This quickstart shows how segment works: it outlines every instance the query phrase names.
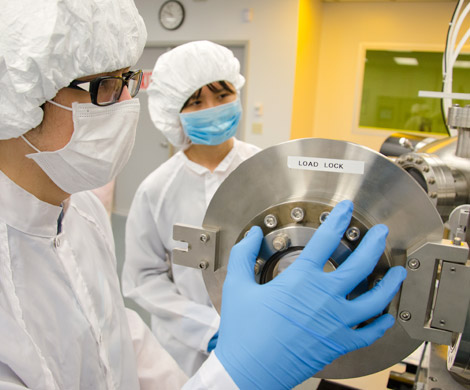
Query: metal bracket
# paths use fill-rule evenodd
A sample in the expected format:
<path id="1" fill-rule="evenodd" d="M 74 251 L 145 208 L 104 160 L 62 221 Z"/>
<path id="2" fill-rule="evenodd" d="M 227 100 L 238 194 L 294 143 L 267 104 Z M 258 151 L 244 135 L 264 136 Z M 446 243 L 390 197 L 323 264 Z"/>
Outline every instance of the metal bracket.
<path id="1" fill-rule="evenodd" d="M 175 224 L 173 228 L 173 240 L 185 242 L 189 245 L 187 249 L 183 249 L 175 248 L 172 252 L 172 262 L 176 264 L 203 270 L 215 271 L 218 268 L 216 260 L 216 256 L 218 247 L 219 228 L 202 228 L 181 224 Z"/>
<path id="2" fill-rule="evenodd" d="M 469 291 L 470 279 L 470 268 L 467 264 L 469 249 L 467 244 L 448 240 L 443 240 L 438 243 L 428 242 L 407 256 L 406 268 L 408 273 L 407 277 L 403 283 L 398 313 L 402 326 L 412 338 L 440 344 L 451 345 L 453 333 L 461 333 L 464 328 L 470 297 Z"/>

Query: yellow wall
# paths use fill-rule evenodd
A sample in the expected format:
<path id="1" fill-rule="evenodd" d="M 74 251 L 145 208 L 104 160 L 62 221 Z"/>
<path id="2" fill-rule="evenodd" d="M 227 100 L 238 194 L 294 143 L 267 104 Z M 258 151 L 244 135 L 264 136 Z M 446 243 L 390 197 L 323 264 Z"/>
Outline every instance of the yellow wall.
<path id="1" fill-rule="evenodd" d="M 299 0 L 299 11 L 296 68 L 294 87 L 293 106 L 291 128 L 291 139 L 295 139 L 309 137 L 313 135 L 313 113 L 316 101 L 315 92 L 317 84 L 318 61 L 320 37 L 321 23 L 322 4 L 320 0 Z"/>
<path id="2" fill-rule="evenodd" d="M 421 49 L 443 49 L 447 32 L 447 27 L 455 6 L 455 2 L 368 2 L 339 2 L 318 4 L 317 0 L 301 0 L 299 8 L 304 10 L 299 15 L 298 53 L 294 97 L 291 137 L 296 138 L 308 136 L 346 140 L 365 145 L 377 150 L 390 132 L 358 131 L 355 121 L 361 79 L 362 67 L 361 58 L 364 45 L 370 48 Z M 308 72 L 309 68 L 317 70 L 315 76 Z M 316 53 L 318 53 L 318 65 L 316 61 Z M 311 130 L 307 127 L 313 122 Z M 315 30 L 321 24 L 320 31 Z"/>

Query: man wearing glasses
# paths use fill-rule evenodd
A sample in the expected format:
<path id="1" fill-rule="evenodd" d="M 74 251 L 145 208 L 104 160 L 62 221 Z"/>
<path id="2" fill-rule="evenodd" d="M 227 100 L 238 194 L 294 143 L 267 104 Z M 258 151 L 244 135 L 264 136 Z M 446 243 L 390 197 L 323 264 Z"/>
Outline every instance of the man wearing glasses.
<path id="1" fill-rule="evenodd" d="M 404 270 L 398 267 L 390 270 L 376 289 L 351 302 L 344 299 L 348 292 L 371 271 L 384 249 L 387 230 L 383 225 L 371 229 L 342 271 L 324 275 L 322 267 L 336 247 L 350 220 L 353 204 L 344 201 L 336 207 L 296 261 L 280 277 L 262 286 L 254 283 L 253 268 L 262 238 L 261 230 L 256 227 L 233 249 L 224 289 L 219 340 L 215 349 L 201 369 L 189 381 L 135 313 L 124 308 L 115 267 L 114 243 L 107 214 L 98 199 L 88 191 L 101 186 L 113 179 L 127 162 L 133 146 L 139 112 L 139 100 L 134 98 L 140 86 L 141 71 L 129 71 L 141 55 L 146 39 L 145 26 L 132 0 L 20 0 L 4 2 L 0 16 L 0 89 L 0 303 L 0 389 L 16 390 L 28 388 L 37 390 L 108 389 L 132 390 L 145 389 L 288 389 L 303 381 L 344 353 L 371 344 L 393 325 L 393 317 L 385 314 L 364 328 L 354 329 L 355 325 L 380 314 L 396 292 L 404 276 Z"/>

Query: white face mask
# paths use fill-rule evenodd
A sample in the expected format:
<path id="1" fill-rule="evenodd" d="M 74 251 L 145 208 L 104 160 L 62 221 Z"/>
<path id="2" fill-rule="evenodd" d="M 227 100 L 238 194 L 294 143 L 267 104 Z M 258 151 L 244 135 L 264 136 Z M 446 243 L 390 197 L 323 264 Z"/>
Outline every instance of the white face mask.
<path id="1" fill-rule="evenodd" d="M 41 151 L 22 136 L 26 143 L 34 149 L 37 153 L 28 154 L 26 157 L 33 159 L 51 179 L 56 185 L 69 194 L 97 188 L 106 184 L 116 177 L 128 161 L 134 144 L 140 109 L 139 100 L 134 98 L 108 106 L 102 107 L 89 103 L 73 103 L 71 108 L 63 106 L 51 101 L 51 103 L 71 111 L 73 115 L 74 130 L 71 138 L 67 145 L 58 151 Z"/>

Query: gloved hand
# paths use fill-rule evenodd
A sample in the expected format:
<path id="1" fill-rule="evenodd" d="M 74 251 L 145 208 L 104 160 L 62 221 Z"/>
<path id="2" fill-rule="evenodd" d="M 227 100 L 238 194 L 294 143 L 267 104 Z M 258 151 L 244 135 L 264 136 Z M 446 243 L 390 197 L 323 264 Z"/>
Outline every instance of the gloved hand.
<path id="1" fill-rule="evenodd" d="M 345 298 L 354 287 L 371 273 L 384 250 L 388 228 L 383 225 L 377 225 L 370 229 L 358 247 L 338 269 L 330 273 L 323 272 L 323 266 L 337 247 L 350 221 L 353 206 L 351 201 L 343 201 L 336 206 L 292 265 L 270 282 L 259 286 L 254 279 L 254 266 L 263 236 L 260 227 L 253 227 L 246 238 L 233 247 L 223 290 L 219 338 L 215 351 L 217 357 L 240 389 L 290 389 L 307 379 L 343 354 L 370 345 L 384 334 L 395 322 L 391 314 L 382 315 L 367 326 L 356 329 L 352 327 L 381 313 L 397 292 L 406 275 L 404 267 L 393 267 L 375 288 L 350 301 Z"/>
<path id="2" fill-rule="evenodd" d="M 210 340 L 208 343 L 207 352 L 209 352 L 209 353 L 216 347 L 218 339 L 219 332 L 218 330 Z"/>

